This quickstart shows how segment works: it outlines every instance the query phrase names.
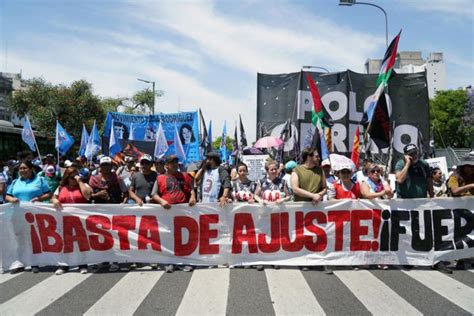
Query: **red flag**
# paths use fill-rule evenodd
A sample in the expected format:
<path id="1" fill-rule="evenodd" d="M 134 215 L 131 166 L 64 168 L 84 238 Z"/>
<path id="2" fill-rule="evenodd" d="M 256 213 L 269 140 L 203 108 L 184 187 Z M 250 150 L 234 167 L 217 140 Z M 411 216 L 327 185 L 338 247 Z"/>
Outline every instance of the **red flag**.
<path id="1" fill-rule="evenodd" d="M 356 132 L 354 137 L 352 153 L 351 155 L 351 159 L 354 163 L 357 169 L 359 169 L 360 163 L 359 165 L 360 149 L 359 144 L 360 136 L 359 127 L 357 127 Z"/>

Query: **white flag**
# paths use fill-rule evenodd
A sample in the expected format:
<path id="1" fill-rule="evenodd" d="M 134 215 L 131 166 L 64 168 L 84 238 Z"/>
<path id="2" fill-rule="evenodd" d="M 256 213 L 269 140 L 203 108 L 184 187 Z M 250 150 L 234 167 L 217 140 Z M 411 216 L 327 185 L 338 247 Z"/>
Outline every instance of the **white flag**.
<path id="1" fill-rule="evenodd" d="M 180 158 L 181 163 L 186 161 L 186 157 L 179 133 L 176 124 L 175 127 L 174 141 L 175 149 L 175 155 L 179 158 Z"/>
<path id="2" fill-rule="evenodd" d="M 165 155 L 168 150 L 169 147 L 165 136 L 164 133 L 161 122 L 160 121 L 158 128 L 158 130 L 156 136 L 155 147 L 154 154 L 154 158 L 161 158 Z"/>

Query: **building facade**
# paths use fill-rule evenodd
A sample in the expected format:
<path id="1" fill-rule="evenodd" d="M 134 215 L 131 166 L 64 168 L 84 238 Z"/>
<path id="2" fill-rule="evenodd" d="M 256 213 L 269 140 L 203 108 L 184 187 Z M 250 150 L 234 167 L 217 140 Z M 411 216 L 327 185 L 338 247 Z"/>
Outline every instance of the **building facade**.
<path id="1" fill-rule="evenodd" d="M 426 72 L 428 87 L 428 93 L 430 100 L 436 96 L 437 91 L 445 90 L 447 89 L 446 76 L 446 68 L 443 59 L 443 53 L 441 52 L 430 53 L 426 59 L 423 59 L 421 51 L 401 51 L 403 52 L 398 52 L 394 67 L 395 72 L 400 73 L 411 73 Z M 381 59 L 367 59 L 365 66 L 366 73 L 370 74 L 374 74 L 378 73 L 381 67 L 382 61 Z"/>

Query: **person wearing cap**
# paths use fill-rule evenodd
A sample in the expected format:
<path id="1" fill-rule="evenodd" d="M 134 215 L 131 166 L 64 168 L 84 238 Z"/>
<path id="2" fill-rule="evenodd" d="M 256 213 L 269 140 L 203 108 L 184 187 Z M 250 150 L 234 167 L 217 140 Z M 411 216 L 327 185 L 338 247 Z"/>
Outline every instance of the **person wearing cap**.
<path id="1" fill-rule="evenodd" d="M 321 167 L 323 170 L 326 180 L 326 184 L 327 186 L 331 185 L 336 181 L 336 177 L 332 174 L 331 164 L 329 159 L 326 159 L 321 162 Z"/>
<path id="2" fill-rule="evenodd" d="M 293 196 L 293 193 L 291 185 L 291 175 L 293 171 L 293 169 L 297 167 L 297 163 L 293 160 L 289 160 L 284 166 L 284 173 L 285 173 L 282 179 L 286 182 L 290 196 Z"/>
<path id="3" fill-rule="evenodd" d="M 170 209 L 172 204 L 177 204 L 188 203 L 190 207 L 196 205 L 196 197 L 193 188 L 194 187 L 192 178 L 189 174 L 179 171 L 179 158 L 171 154 L 166 160 L 165 166 L 167 173 L 159 175 L 156 180 L 156 183 L 152 192 L 152 200 L 166 209 Z"/>
<path id="4" fill-rule="evenodd" d="M 218 202 L 222 208 L 230 200 L 230 192 L 232 188 L 230 177 L 226 169 L 219 164 L 221 164 L 220 153 L 216 152 L 210 152 L 206 154 L 206 162 L 202 164 L 201 169 L 197 172 L 195 180 L 200 183 L 201 189 L 200 188 L 201 197 L 201 201 L 205 203 Z"/>
<path id="5" fill-rule="evenodd" d="M 57 170 L 55 165 L 50 164 L 44 168 L 44 170 L 39 173 L 38 172 L 38 176 L 43 177 L 47 183 L 50 188 L 51 192 L 55 192 L 55 191 L 58 187 L 61 180 L 61 176 L 59 171 Z"/>
<path id="6" fill-rule="evenodd" d="M 474 196 L 474 160 L 470 159 L 465 159 L 458 164 L 456 170 L 449 178 L 447 184 L 450 195 L 454 197 L 469 196 Z"/>
<path id="7" fill-rule="evenodd" d="M 114 204 L 125 203 L 128 198 L 128 191 L 122 178 L 112 171 L 112 158 L 105 156 L 100 159 L 98 173 L 90 178 L 89 184 L 93 191 L 91 198 L 95 203 L 106 204 Z"/>
<path id="8" fill-rule="evenodd" d="M 406 199 L 407 198 L 426 198 L 428 195 L 433 198 L 434 194 L 431 171 L 428 163 L 419 159 L 419 154 L 417 146 L 413 144 L 409 144 L 404 147 L 404 158 L 398 161 L 395 166 L 396 186 L 397 197 Z"/>
<path id="9" fill-rule="evenodd" d="M 122 165 L 117 169 L 116 174 L 122 178 L 128 190 L 130 188 L 131 184 L 132 174 L 131 169 L 136 166 L 135 165 L 135 159 L 134 161 L 133 157 L 130 157 L 126 156 L 124 160 L 125 160 L 125 164 Z"/>
<path id="10" fill-rule="evenodd" d="M 339 179 L 332 184 L 332 185 L 328 187 L 328 199 L 330 200 L 337 199 L 335 200 L 344 199 L 360 199 L 361 195 L 360 184 L 352 179 L 353 174 L 352 165 L 348 164 L 342 164 L 334 168 L 336 173 L 336 174 Z"/>
<path id="11" fill-rule="evenodd" d="M 254 197 L 255 192 L 256 188 L 256 183 L 247 178 L 248 170 L 247 165 L 241 161 L 237 165 L 237 170 L 238 178 L 232 181 L 232 194 L 234 201 L 241 202 L 247 202 L 251 204 L 255 202 Z"/>
<path id="12" fill-rule="evenodd" d="M 89 203 L 92 191 L 89 185 L 83 181 L 77 166 L 74 164 L 66 169 L 62 178 L 59 187 L 55 191 L 51 200 L 51 202 L 58 211 L 62 210 L 64 204 L 84 204 Z M 69 265 L 62 264 L 57 267 L 55 274 L 60 276 L 69 270 Z M 79 265 L 79 271 L 82 275 L 87 273 L 87 265 Z"/>
<path id="13" fill-rule="evenodd" d="M 140 206 L 148 202 L 152 195 L 152 191 L 153 187 L 158 175 L 155 171 L 151 170 L 153 160 L 151 156 L 147 154 L 141 155 L 140 164 L 140 171 L 134 173 L 131 178 L 131 182 L 129 190 L 129 196 L 134 202 Z"/>

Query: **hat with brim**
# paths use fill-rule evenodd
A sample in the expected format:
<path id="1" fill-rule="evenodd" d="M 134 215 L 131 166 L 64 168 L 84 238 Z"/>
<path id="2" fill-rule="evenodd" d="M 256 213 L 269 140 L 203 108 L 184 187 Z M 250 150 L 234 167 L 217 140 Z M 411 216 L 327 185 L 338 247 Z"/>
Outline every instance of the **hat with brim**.
<path id="1" fill-rule="evenodd" d="M 165 161 L 165 163 L 179 162 L 179 158 L 178 157 L 174 155 L 171 155 L 167 157 Z"/>
<path id="2" fill-rule="evenodd" d="M 214 152 L 209 152 L 206 154 L 206 158 L 216 159 L 214 160 L 218 161 L 218 164 L 220 164 L 221 160 L 221 156 L 219 152 L 212 151 Z"/>
<path id="3" fill-rule="evenodd" d="M 418 149 L 416 145 L 414 144 L 409 144 L 404 147 L 404 154 L 410 154 L 415 152 L 419 150 Z"/>

